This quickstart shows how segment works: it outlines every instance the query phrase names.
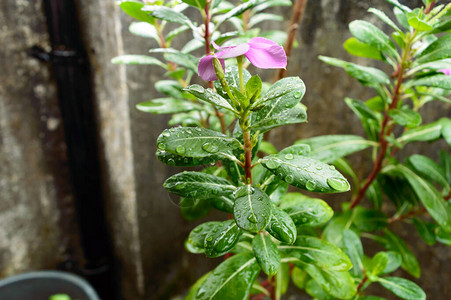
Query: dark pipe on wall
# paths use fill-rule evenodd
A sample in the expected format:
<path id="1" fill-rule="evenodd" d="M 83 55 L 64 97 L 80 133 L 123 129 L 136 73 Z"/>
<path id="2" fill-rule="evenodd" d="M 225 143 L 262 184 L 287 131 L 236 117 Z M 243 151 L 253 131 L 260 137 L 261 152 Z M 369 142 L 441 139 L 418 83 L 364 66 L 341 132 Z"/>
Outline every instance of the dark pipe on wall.
<path id="1" fill-rule="evenodd" d="M 58 87 L 58 99 L 63 121 L 64 130 L 73 188 L 82 248 L 85 261 L 77 264 L 83 266 L 78 272 L 92 284 L 102 299 L 119 299 L 118 283 L 113 265 L 113 248 L 106 221 L 103 197 L 94 104 L 91 83 L 90 65 L 80 34 L 75 4 L 73 0 L 44 0 L 43 4 L 47 20 L 48 31 L 52 48 L 51 52 L 47 52 L 37 47 L 30 49 L 31 54 L 40 60 L 49 62 L 52 66 L 52 71 Z"/>

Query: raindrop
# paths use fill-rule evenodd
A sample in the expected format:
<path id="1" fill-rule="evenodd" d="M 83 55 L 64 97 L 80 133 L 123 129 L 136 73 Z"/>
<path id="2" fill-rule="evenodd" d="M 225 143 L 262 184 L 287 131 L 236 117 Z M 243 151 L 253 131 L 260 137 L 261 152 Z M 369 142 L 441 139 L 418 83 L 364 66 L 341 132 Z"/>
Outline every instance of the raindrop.
<path id="1" fill-rule="evenodd" d="M 174 188 L 177 190 L 181 190 L 185 188 L 186 186 L 186 184 L 184 183 L 177 183 Z"/>
<path id="2" fill-rule="evenodd" d="M 206 151 L 207 152 L 211 153 L 215 153 L 218 152 L 219 149 L 218 148 L 216 145 L 210 143 L 206 143 L 202 145 L 202 149 Z"/>
<path id="3" fill-rule="evenodd" d="M 166 131 L 162 133 L 162 136 L 167 137 L 171 136 L 170 135 L 170 133 Z"/>
<path id="4" fill-rule="evenodd" d="M 322 167 L 321 166 L 317 166 L 316 169 L 318 170 L 322 170 Z"/>
<path id="5" fill-rule="evenodd" d="M 331 170 L 335 170 L 336 169 L 335 166 L 331 165 L 332 166 L 329 166 L 330 171 Z"/>
<path id="6" fill-rule="evenodd" d="M 291 175 L 289 175 L 285 177 L 285 181 L 290 184 L 293 183 L 294 179 L 295 178 Z"/>
<path id="7" fill-rule="evenodd" d="M 210 236 L 208 236 L 206 239 L 207 242 L 210 242 L 214 239 Z"/>
<path id="8" fill-rule="evenodd" d="M 170 158 L 172 159 L 168 159 L 167 162 L 168 165 L 175 166 L 175 164 L 176 164 L 174 159 Z"/>
<path id="9" fill-rule="evenodd" d="M 185 152 L 185 147 L 181 145 L 180 145 L 176 147 L 176 152 L 179 154 L 184 154 Z"/>
<path id="10" fill-rule="evenodd" d="M 158 143 L 157 147 L 159 148 L 157 149 L 164 150 L 165 150 L 166 146 L 166 144 L 162 143 Z"/>
<path id="11" fill-rule="evenodd" d="M 308 219 L 304 217 L 304 218 L 301 219 L 302 223 L 306 223 L 308 220 Z"/>
<path id="12" fill-rule="evenodd" d="M 256 223 L 257 221 L 255 215 L 252 214 L 247 217 L 248 221 L 252 223 Z"/>
<path id="13" fill-rule="evenodd" d="M 310 180 L 308 181 L 307 181 L 306 185 L 306 189 L 310 191 L 314 191 L 316 187 L 316 183 L 314 181 Z"/>
<path id="14" fill-rule="evenodd" d="M 344 179 L 340 178 L 336 178 L 332 177 L 333 178 L 328 178 L 327 181 L 328 185 L 333 189 L 339 191 L 348 191 L 350 187 L 348 182 Z"/>
<path id="15" fill-rule="evenodd" d="M 263 162 L 265 163 L 267 168 L 271 169 L 275 169 L 279 167 L 280 166 L 280 162 L 276 160 L 273 160 L 269 159 Z"/>
<path id="16" fill-rule="evenodd" d="M 204 88 L 198 85 L 192 85 L 190 88 L 190 90 L 195 91 L 193 92 L 203 93 L 205 92 Z"/>
<path id="17" fill-rule="evenodd" d="M 292 160 L 294 157 L 294 155 L 290 153 L 285 155 L 285 159 Z"/>
<path id="18" fill-rule="evenodd" d="M 296 92 L 295 92 L 294 96 L 297 100 L 298 99 L 302 96 L 302 93 L 299 91 L 298 91 Z"/>

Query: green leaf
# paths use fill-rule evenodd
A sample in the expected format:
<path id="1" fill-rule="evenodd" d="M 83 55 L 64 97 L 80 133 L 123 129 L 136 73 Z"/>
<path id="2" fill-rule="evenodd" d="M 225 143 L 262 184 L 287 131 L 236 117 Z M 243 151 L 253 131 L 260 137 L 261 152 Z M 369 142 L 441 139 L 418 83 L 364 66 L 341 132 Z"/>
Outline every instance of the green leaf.
<path id="1" fill-rule="evenodd" d="M 392 272 L 399 268 L 401 265 L 402 261 L 402 257 L 398 252 L 392 251 L 388 251 L 384 253 L 386 253 L 388 257 L 388 261 L 386 266 L 383 272 L 383 274 L 387 274 Z"/>
<path id="2" fill-rule="evenodd" d="M 182 156 L 197 158 L 202 158 L 212 156 L 231 157 L 231 153 L 235 150 L 241 149 L 241 145 L 238 140 L 235 139 L 222 134 L 216 131 L 202 128 L 182 127 L 175 128 L 167 129 L 157 138 L 157 147 L 161 150 Z"/>
<path id="3" fill-rule="evenodd" d="M 281 261 L 289 261 L 291 258 L 294 262 L 297 260 L 309 264 L 313 264 L 324 270 L 331 271 L 348 271 L 352 266 L 351 262 L 344 252 L 339 248 L 328 242 L 314 237 L 306 236 L 298 236 L 294 245 L 282 245 L 278 247 L 283 258 L 289 258 Z"/>
<path id="4" fill-rule="evenodd" d="M 232 194 L 235 190 L 237 188 L 227 180 L 223 178 L 212 175 L 199 172 L 192 172 L 184 171 L 184 172 L 176 174 L 168 178 L 163 185 L 166 190 L 183 197 L 195 197 L 198 199 L 207 199 L 212 197 L 224 196 Z"/>
<path id="5" fill-rule="evenodd" d="M 422 155 L 417 154 L 409 157 L 408 160 L 418 174 L 427 179 L 434 181 L 442 186 L 447 193 L 451 189 L 446 176 L 439 165 L 431 159 L 427 157 Z"/>
<path id="6" fill-rule="evenodd" d="M 275 277 L 275 299 L 277 300 L 281 299 L 281 296 L 285 294 L 287 292 L 290 280 L 290 267 L 287 263 L 281 265 Z"/>
<path id="7" fill-rule="evenodd" d="M 402 268 L 410 274 L 415 277 L 420 277 L 420 267 L 418 261 L 414 255 L 406 245 L 402 239 L 391 232 L 385 229 L 386 244 L 385 245 L 388 250 L 394 251 L 400 254 L 402 262 L 401 263 Z"/>
<path id="8" fill-rule="evenodd" d="M 197 300 L 210 300 L 237 299 L 243 300 L 247 299 L 251 288 L 260 270 L 259 266 L 252 253 L 241 253 L 233 256 L 223 262 L 215 269 L 211 273 L 206 279 L 198 291 L 195 298 Z"/>
<path id="9" fill-rule="evenodd" d="M 306 283 L 305 288 L 306 293 L 313 297 L 314 299 L 329 300 L 335 300 L 336 298 L 328 294 L 317 281 L 311 279 Z"/>
<path id="10" fill-rule="evenodd" d="M 272 212 L 272 216 L 270 221 L 266 229 L 268 233 L 278 240 L 284 243 L 291 244 L 296 240 L 297 233 L 295 224 L 290 216 L 284 211 L 277 208 L 273 208 Z"/>
<path id="11" fill-rule="evenodd" d="M 284 20 L 285 19 L 281 16 L 269 13 L 259 13 L 261 14 L 254 15 L 250 20 L 248 25 L 250 29 L 251 28 L 255 25 L 261 22 L 266 21 L 278 21 L 280 22 Z"/>
<path id="12" fill-rule="evenodd" d="M 238 188 L 235 192 L 235 196 L 234 217 L 239 227 L 245 230 L 252 232 L 257 233 L 264 229 L 268 224 L 271 218 L 272 205 L 269 197 L 259 188 L 248 185 L 245 185 Z"/>
<path id="13" fill-rule="evenodd" d="M 435 140 L 439 138 L 441 134 L 442 126 L 440 123 L 435 122 L 433 123 L 425 124 L 413 129 L 406 131 L 403 135 L 396 140 L 401 143 L 405 143 L 419 141 L 431 141 Z"/>
<path id="14" fill-rule="evenodd" d="M 304 156 L 289 154 L 278 154 L 267 156 L 261 160 L 261 163 L 268 169 L 286 182 L 294 186 L 311 191 L 318 192 L 328 193 L 345 192 L 349 190 L 350 186 L 346 179 L 333 167 L 316 160 Z"/>
<path id="15" fill-rule="evenodd" d="M 354 231 L 350 230 L 343 230 L 343 249 L 347 256 L 349 257 L 353 267 L 352 266 L 351 273 L 355 276 L 359 277 L 363 275 L 364 268 L 363 263 L 363 247 L 359 237 Z"/>
<path id="16" fill-rule="evenodd" d="M 339 67 L 344 68 L 347 73 L 352 77 L 356 78 L 361 84 L 368 86 L 374 86 L 377 84 L 389 84 L 390 80 L 386 74 L 380 70 L 375 68 L 362 66 L 334 58 L 323 56 L 319 56 L 319 59 L 328 64 Z"/>
<path id="17" fill-rule="evenodd" d="M 205 199 L 194 198 L 181 198 L 180 202 L 180 206 L 181 212 L 184 218 L 189 221 L 193 221 L 207 215 L 210 210 L 211 207 L 209 201 Z"/>
<path id="18" fill-rule="evenodd" d="M 434 220 L 442 227 L 447 231 L 451 231 L 451 215 L 447 207 L 447 204 L 443 197 L 437 190 L 434 186 L 408 168 L 402 165 L 401 165 L 387 167 L 384 172 L 397 172 L 403 175 L 408 181 L 418 197 L 426 209 Z"/>
<path id="19" fill-rule="evenodd" d="M 382 11 L 375 8 L 369 8 L 368 11 L 376 15 L 376 16 L 395 30 L 399 32 L 402 32 L 396 24 Z"/>
<path id="20" fill-rule="evenodd" d="M 195 24 L 191 23 L 190 19 L 180 12 L 168 7 L 164 6 L 159 6 L 155 5 L 153 6 L 147 5 L 142 8 L 143 13 L 144 12 L 145 12 L 149 13 L 152 17 L 163 20 L 169 22 L 177 23 L 179 24 L 186 25 L 194 29 L 196 29 Z"/>
<path id="21" fill-rule="evenodd" d="M 265 141 L 262 141 L 260 145 L 259 150 L 260 151 L 266 154 L 277 154 L 278 152 L 274 145 L 269 142 Z"/>
<path id="22" fill-rule="evenodd" d="M 271 129 L 285 125 L 302 123 L 307 121 L 307 117 L 306 110 L 305 106 L 299 103 L 295 107 L 283 111 L 277 114 L 273 114 L 263 119 L 258 119 L 258 116 L 252 124 L 250 128 L 255 131 L 260 131 L 258 132 L 263 133 Z"/>
<path id="23" fill-rule="evenodd" d="M 386 216 L 382 211 L 378 210 L 374 210 L 364 209 L 360 207 L 357 209 L 356 207 L 356 212 L 354 216 L 354 223 L 360 231 L 369 232 L 378 230 L 384 228 L 388 225 L 388 220 Z"/>
<path id="24" fill-rule="evenodd" d="M 216 28 L 218 28 L 226 21 L 236 16 L 240 15 L 250 8 L 252 8 L 258 4 L 259 4 L 259 0 L 251 0 L 237 6 L 219 17 L 216 24 Z"/>
<path id="25" fill-rule="evenodd" d="M 166 65 L 157 59 L 153 57 L 142 55 L 132 55 L 128 54 L 130 55 L 124 55 L 113 57 L 111 61 L 114 65 L 115 64 L 144 65 L 156 65 L 166 69 Z"/>
<path id="26" fill-rule="evenodd" d="M 448 153 L 442 150 L 440 152 L 440 157 L 439 164 L 443 174 L 444 174 L 447 179 L 449 185 L 450 184 L 451 186 L 451 155 Z"/>
<path id="27" fill-rule="evenodd" d="M 387 289 L 399 297 L 403 299 L 414 300 L 426 300 L 426 294 L 418 285 L 411 281 L 404 278 L 394 277 L 386 277 L 384 278 L 378 278 L 378 282 Z"/>
<path id="28" fill-rule="evenodd" d="M 393 12 L 398 22 L 406 29 L 410 31 L 411 29 L 409 24 L 408 23 L 408 19 L 406 13 L 402 10 L 397 7 L 396 6 L 393 10 Z M 389 0 L 385 0 L 387 1 Z"/>
<path id="29" fill-rule="evenodd" d="M 152 49 L 148 52 L 153 53 L 163 53 L 165 59 L 170 62 L 173 62 L 188 69 L 197 74 L 197 67 L 199 60 L 197 58 L 190 54 L 181 52 L 175 49 L 169 48 L 155 48 L 157 49 Z"/>
<path id="30" fill-rule="evenodd" d="M 431 223 L 426 223 L 421 220 L 421 219 L 417 218 L 413 218 L 412 221 L 413 224 L 420 235 L 420 236 L 427 244 L 431 246 L 435 244 L 436 241 L 435 228 L 437 226 Z"/>
<path id="31" fill-rule="evenodd" d="M 317 226 L 324 224 L 331 219 L 333 215 L 333 211 L 331 207 L 324 201 L 320 199 L 310 198 L 306 196 L 299 193 L 288 193 L 283 197 L 280 205 L 280 209 L 284 210 L 293 221 L 296 225 Z"/>
<path id="32" fill-rule="evenodd" d="M 264 103 L 268 104 L 265 108 L 259 111 L 257 121 L 271 116 L 293 107 L 301 101 L 305 93 L 305 85 L 303 81 L 298 77 L 287 77 L 280 80 L 273 84 L 260 100 L 255 103 L 253 107 L 255 107 Z"/>
<path id="33" fill-rule="evenodd" d="M 411 10 L 410 8 L 406 6 L 401 4 L 398 0 L 384 0 L 387 2 L 391 4 L 399 9 L 404 12 L 410 12 Z"/>
<path id="34" fill-rule="evenodd" d="M 299 144 L 305 144 L 310 145 L 311 151 L 309 156 L 314 159 L 318 160 L 325 163 L 331 163 L 340 158 L 367 148 L 370 146 L 374 146 L 376 144 L 374 142 L 366 140 L 359 136 L 353 135 L 326 135 L 305 139 L 299 140 L 294 143 Z"/>
<path id="35" fill-rule="evenodd" d="M 451 148 L 451 119 L 447 118 L 442 118 L 437 121 L 442 125 L 441 134 L 443 138 Z"/>
<path id="36" fill-rule="evenodd" d="M 136 108 L 141 111 L 156 114 L 172 114 L 176 113 L 203 109 L 199 106 L 186 100 L 171 98 L 159 98 L 149 101 L 140 103 L 136 105 Z"/>
<path id="37" fill-rule="evenodd" d="M 408 22 L 411 27 L 419 31 L 428 31 L 433 29 L 433 27 L 426 22 L 422 20 L 417 16 L 412 16 L 408 18 Z"/>
<path id="38" fill-rule="evenodd" d="M 71 300 L 71 297 L 69 295 L 65 294 L 56 294 L 51 296 L 50 296 L 49 300 Z"/>
<path id="39" fill-rule="evenodd" d="M 265 235 L 264 233 L 260 233 L 253 238 L 252 244 L 253 252 L 263 272 L 270 276 L 276 274 L 279 269 L 280 265 L 280 254 L 275 243 L 274 243 L 270 237 Z"/>
<path id="40" fill-rule="evenodd" d="M 306 108 L 302 103 L 298 103 L 295 107 L 281 111 L 276 114 L 272 114 L 260 119 L 260 117 L 253 117 L 251 122 L 251 126 L 250 128 L 254 131 L 258 131 L 262 133 L 274 128 L 286 125 L 302 123 L 307 121 L 307 117 Z M 253 116 L 257 115 L 254 112 L 252 115 Z M 263 111 L 263 109 L 257 112 Z"/>
<path id="41" fill-rule="evenodd" d="M 246 96 L 251 102 L 252 103 L 258 98 L 261 92 L 262 86 L 262 82 L 259 76 L 257 75 L 253 75 L 247 82 L 245 86 Z"/>
<path id="42" fill-rule="evenodd" d="M 211 273 L 212 272 L 208 272 L 198 279 L 195 283 L 190 289 L 189 293 L 188 294 L 185 298 L 184 300 L 196 300 L 196 295 L 199 289 L 203 284 L 204 282 Z"/>
<path id="43" fill-rule="evenodd" d="M 120 4 L 121 9 L 126 13 L 135 19 L 153 24 L 155 23 L 155 19 L 150 16 L 146 13 L 141 10 L 145 6 L 142 2 L 138 1 L 121 1 Z"/>
<path id="44" fill-rule="evenodd" d="M 345 41 L 343 45 L 344 49 L 350 54 L 355 56 L 368 58 L 380 60 L 384 60 L 379 50 L 367 44 L 361 42 L 354 37 L 352 37 Z"/>
<path id="45" fill-rule="evenodd" d="M 436 240 L 441 243 L 445 245 L 451 246 L 451 233 L 447 232 L 446 232 L 440 227 L 439 226 L 436 236 Z"/>
<path id="46" fill-rule="evenodd" d="M 378 252 L 369 262 L 367 268 L 367 275 L 371 281 L 375 281 L 377 280 L 379 275 L 384 273 L 389 261 L 389 257 L 387 253 L 385 252 Z"/>
<path id="47" fill-rule="evenodd" d="M 311 150 L 310 146 L 306 144 L 297 144 L 297 143 L 293 145 L 285 148 L 280 151 L 279 154 L 290 154 L 290 153 L 294 155 L 304 155 L 308 156 L 310 154 Z M 272 154 L 276 154 L 278 153 L 274 153 Z"/>
<path id="48" fill-rule="evenodd" d="M 297 265 L 301 266 L 321 287 L 325 291 L 332 296 L 341 299 L 351 299 L 356 293 L 356 287 L 354 283 L 354 280 L 351 275 L 347 272 L 334 271 L 326 270 L 322 269 L 311 264 L 305 264 L 301 263 Z"/>
<path id="49" fill-rule="evenodd" d="M 160 38 L 157 31 L 153 25 L 148 23 L 149 22 L 132 22 L 129 27 L 129 31 L 133 34 L 137 36 L 153 39 L 159 43 L 160 43 Z"/>
<path id="50" fill-rule="evenodd" d="M 199 85 L 195 84 L 196 85 L 191 85 L 183 89 L 197 98 L 214 105 L 228 110 L 234 113 L 238 113 L 237 112 L 226 99 L 223 98 L 218 94 L 214 92 L 210 89 L 206 89 Z"/>
<path id="51" fill-rule="evenodd" d="M 423 86 L 440 88 L 450 90 L 451 88 L 451 76 L 447 75 L 435 75 L 431 76 L 423 77 L 421 78 L 412 80 L 407 82 L 405 85 L 409 87 L 414 86 Z M 450 42 L 450 46 L 451 48 L 451 44 Z"/>
<path id="52" fill-rule="evenodd" d="M 206 235 L 204 245 L 205 250 L 205 254 L 209 257 L 218 257 L 223 255 L 230 251 L 237 243 L 242 233 L 241 229 L 237 226 L 234 220 L 228 220 L 223 222 L 222 222 Z"/>
<path id="53" fill-rule="evenodd" d="M 170 96 L 174 98 L 183 98 L 182 87 L 179 82 L 172 80 L 159 80 L 161 81 L 157 81 L 154 85 L 156 90 L 166 95 Z"/>
<path id="54" fill-rule="evenodd" d="M 230 66 L 225 68 L 225 79 L 227 83 L 232 90 L 235 89 L 239 90 L 240 88 L 238 67 L 236 66 Z M 223 91 L 222 87 L 219 81 L 218 80 L 213 83 L 218 94 L 222 96 L 223 98 L 228 99 L 230 99 L 225 91 Z M 243 71 L 243 79 L 245 85 L 248 81 L 251 77 L 250 73 L 245 69 Z"/>
<path id="55" fill-rule="evenodd" d="M 451 53 L 449 50 L 451 46 L 451 32 L 442 36 L 428 46 L 420 55 L 416 61 L 417 64 L 420 64 L 447 58 L 451 58 Z"/>
<path id="56" fill-rule="evenodd" d="M 210 199 L 210 202 L 213 207 L 221 211 L 229 213 L 233 213 L 234 199 L 233 200 L 228 196 L 220 196 L 222 197 L 217 197 Z"/>
<path id="57" fill-rule="evenodd" d="M 339 247 L 343 247 L 343 231 L 350 228 L 352 224 L 354 215 L 354 211 L 349 210 L 337 215 L 328 223 L 323 232 L 323 237 L 329 242 Z"/>
<path id="58" fill-rule="evenodd" d="M 170 43 L 172 39 L 178 36 L 182 33 L 189 29 L 190 29 L 190 27 L 186 25 L 182 25 L 170 31 L 165 37 L 166 43 Z M 198 40 L 193 40 L 190 42 L 196 42 L 201 44 L 202 45 L 204 44 Z M 186 53 L 188 52 L 183 51 L 183 49 L 187 46 L 185 45 L 184 47 L 181 52 Z"/>
<path id="59" fill-rule="evenodd" d="M 210 164 L 215 162 L 220 159 L 218 156 L 213 156 L 198 158 L 186 157 L 171 153 L 157 149 L 156 155 L 157 159 L 166 164 L 173 166 L 197 166 Z"/>
<path id="60" fill-rule="evenodd" d="M 365 21 L 360 20 L 356 20 L 349 24 L 349 28 L 352 34 L 358 39 L 362 42 L 370 45 L 374 47 L 380 51 L 388 54 L 391 56 L 398 56 L 395 46 L 388 36 L 383 32 L 379 29 L 370 23 Z"/>
<path id="61" fill-rule="evenodd" d="M 205 237 L 212 231 L 221 225 L 222 227 L 221 222 L 211 221 L 213 222 L 207 222 L 199 225 L 193 229 L 190 233 L 186 242 L 189 246 L 188 248 L 191 253 L 204 253 L 205 249 L 204 250 L 205 244 Z"/>
<path id="62" fill-rule="evenodd" d="M 349 76 L 356 78 L 360 83 L 366 86 L 373 86 L 376 84 L 382 84 L 389 85 L 390 81 L 387 75 L 382 71 L 378 69 L 371 67 L 362 66 L 355 64 L 350 63 L 344 67 Z"/>
<path id="63" fill-rule="evenodd" d="M 306 284 L 308 279 L 308 274 L 303 270 L 295 266 L 294 266 L 292 270 L 292 274 L 291 275 L 294 285 L 300 289 L 305 289 Z"/>
<path id="64" fill-rule="evenodd" d="M 413 128 L 417 127 L 421 124 L 422 120 L 422 118 L 420 114 L 419 113 L 408 108 L 403 108 L 401 109 L 391 109 L 388 113 L 395 123 L 408 128 Z"/>
<path id="65" fill-rule="evenodd" d="M 183 0 L 181 1 L 189 5 L 202 9 L 205 7 L 206 1 L 204 0 Z"/>

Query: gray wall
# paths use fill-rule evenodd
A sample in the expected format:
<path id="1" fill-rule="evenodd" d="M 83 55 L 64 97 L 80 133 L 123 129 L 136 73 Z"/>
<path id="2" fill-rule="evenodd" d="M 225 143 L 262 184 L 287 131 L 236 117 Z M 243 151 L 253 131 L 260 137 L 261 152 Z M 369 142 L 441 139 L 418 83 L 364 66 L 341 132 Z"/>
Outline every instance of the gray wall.
<path id="1" fill-rule="evenodd" d="M 159 68 L 136 66 L 127 67 L 110 64 L 110 58 L 120 54 L 146 54 L 148 49 L 157 45 L 152 41 L 133 36 L 127 30 L 131 19 L 119 10 L 112 1 L 98 0 L 78 0 L 80 21 L 91 62 L 101 150 L 104 187 L 107 197 L 107 214 L 114 241 L 116 256 L 121 268 L 121 281 L 124 299 L 166 299 L 184 291 L 201 275 L 221 260 L 188 254 L 183 247 L 183 241 L 195 224 L 183 220 L 177 206 L 162 187 L 163 180 L 178 170 L 163 165 L 155 159 L 155 139 L 166 126 L 167 117 L 143 114 L 135 109 L 136 104 L 159 96 L 151 84 L 163 75 Z M 56 97 L 56 88 L 47 66 L 27 57 L 25 50 L 35 44 L 49 48 L 44 16 L 39 1 L 31 3 L 8 0 L 0 4 L 1 73 L 0 82 L 0 276 L 4 277 L 33 269 L 54 268 L 69 252 L 79 257 L 76 225 L 73 221 L 72 196 L 64 148 L 64 140 Z M 346 133 L 363 134 L 357 120 L 342 101 L 345 96 L 366 99 L 372 96 L 371 91 L 363 88 L 341 70 L 329 67 L 317 60 L 319 54 L 361 61 L 346 54 L 341 45 L 349 36 L 347 24 L 358 17 L 378 22 L 365 12 L 371 5 L 389 11 L 389 7 L 383 0 L 363 1 L 312 0 L 308 2 L 298 39 L 300 46 L 294 50 L 288 74 L 299 75 L 307 84 L 307 93 L 303 101 L 308 107 L 309 123 L 275 130 L 270 133 L 269 139 L 281 148 L 300 138 L 324 134 Z M 430 299 L 439 299 L 450 293 L 449 286 L 450 251 L 442 246 L 426 247 L 412 231 L 412 227 L 398 226 L 393 228 L 409 238 L 413 251 L 420 257 L 423 275 L 418 281 L 429 294 Z M 423 110 L 429 118 L 450 114 L 450 108 L 430 104 Z M 362 155 L 351 160 L 363 177 L 368 171 L 369 156 Z M 435 156 L 439 147 L 427 148 L 423 146 L 409 151 L 428 151 Z M 328 198 L 335 208 L 337 202 L 348 197 Z M 288 21 L 291 9 L 282 9 Z M 265 71 L 264 75 L 269 79 L 273 78 L 273 72 Z M 177 41 L 182 46 L 190 37 L 185 35 L 186 40 Z M 216 215 L 209 218 L 224 217 Z"/>

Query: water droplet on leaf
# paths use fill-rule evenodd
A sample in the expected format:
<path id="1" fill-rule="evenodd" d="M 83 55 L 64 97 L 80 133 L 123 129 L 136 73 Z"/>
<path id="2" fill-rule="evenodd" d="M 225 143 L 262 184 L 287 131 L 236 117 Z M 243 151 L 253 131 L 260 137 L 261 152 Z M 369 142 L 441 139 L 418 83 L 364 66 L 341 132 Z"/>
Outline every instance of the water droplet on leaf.
<path id="1" fill-rule="evenodd" d="M 290 153 L 285 155 L 285 159 L 292 160 L 294 157 L 294 155 Z"/>
<path id="2" fill-rule="evenodd" d="M 291 175 L 287 175 L 285 178 L 285 181 L 290 184 L 293 183 L 294 179 L 295 178 Z"/>
<path id="3" fill-rule="evenodd" d="M 310 191 L 314 191 L 316 187 L 316 183 L 314 181 L 310 180 L 308 181 L 307 181 L 306 185 L 306 189 Z"/>
<path id="4" fill-rule="evenodd" d="M 327 181 L 328 185 L 333 189 L 339 191 L 346 191 L 350 189 L 349 184 L 345 179 L 332 177 L 333 178 L 328 178 Z"/>
<path id="5" fill-rule="evenodd" d="M 185 152 L 185 147 L 181 145 L 180 145 L 176 147 L 176 152 L 179 154 L 184 154 Z"/>
<path id="6" fill-rule="evenodd" d="M 276 160 L 270 159 L 269 158 L 266 162 L 266 167 L 270 169 L 275 169 L 279 167 L 280 166 L 280 162 Z"/>
<path id="7" fill-rule="evenodd" d="M 207 152 L 211 153 L 215 153 L 218 152 L 219 149 L 218 148 L 216 145 L 210 143 L 206 143 L 202 145 L 202 149 L 206 151 Z"/>
<path id="8" fill-rule="evenodd" d="M 159 148 L 157 149 L 164 150 L 165 150 L 166 146 L 166 144 L 162 143 L 158 143 L 157 147 Z"/>

